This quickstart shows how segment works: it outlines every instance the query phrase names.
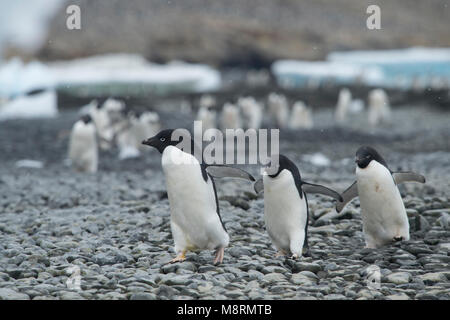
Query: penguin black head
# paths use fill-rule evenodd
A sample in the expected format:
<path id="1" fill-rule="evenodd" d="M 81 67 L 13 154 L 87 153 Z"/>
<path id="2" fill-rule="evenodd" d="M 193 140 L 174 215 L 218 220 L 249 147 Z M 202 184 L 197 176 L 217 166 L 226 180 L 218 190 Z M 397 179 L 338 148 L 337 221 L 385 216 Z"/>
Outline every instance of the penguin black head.
<path id="1" fill-rule="evenodd" d="M 299 180 L 300 178 L 300 173 L 297 167 L 290 159 L 285 156 L 281 154 L 279 155 L 278 156 L 278 165 L 273 169 L 276 170 L 273 174 L 268 174 L 269 177 L 274 178 L 276 177 L 285 169 L 291 172 L 291 173 L 294 177 L 298 177 Z M 270 166 L 272 170 L 272 160 L 270 164 L 269 162 L 269 168 Z"/>
<path id="2" fill-rule="evenodd" d="M 92 117 L 88 114 L 84 115 L 79 119 L 85 123 L 83 124 L 87 124 L 92 122 Z"/>
<path id="3" fill-rule="evenodd" d="M 366 168 L 372 160 L 374 160 L 378 162 L 387 168 L 387 164 L 383 158 L 381 156 L 374 148 L 367 146 L 362 146 L 357 150 L 356 155 L 355 161 L 357 164 L 359 168 Z"/>
<path id="4" fill-rule="evenodd" d="M 154 136 L 143 141 L 142 144 L 150 146 L 155 148 L 161 153 L 163 153 L 164 149 L 169 146 L 175 146 L 181 141 L 172 139 L 172 135 L 174 131 L 174 129 L 166 129 L 159 132 L 159 133 Z"/>

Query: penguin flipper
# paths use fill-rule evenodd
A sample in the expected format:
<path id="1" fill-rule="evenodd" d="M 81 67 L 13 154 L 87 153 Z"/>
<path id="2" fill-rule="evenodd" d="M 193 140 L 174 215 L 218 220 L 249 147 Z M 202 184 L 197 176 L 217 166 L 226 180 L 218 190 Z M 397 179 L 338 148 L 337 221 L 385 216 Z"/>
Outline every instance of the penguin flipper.
<path id="1" fill-rule="evenodd" d="M 302 182 L 302 188 L 304 192 L 309 193 L 317 193 L 332 197 L 339 201 L 342 201 L 343 199 L 340 194 L 333 190 L 321 185 L 306 183 L 308 182 Z"/>
<path id="2" fill-rule="evenodd" d="M 229 166 L 223 165 L 207 165 L 206 170 L 212 177 L 217 178 L 222 178 L 226 177 L 239 178 L 253 182 L 256 180 L 252 175 L 245 171 L 244 170 Z"/>
<path id="3" fill-rule="evenodd" d="M 257 180 L 254 184 L 254 189 L 256 193 L 257 194 L 258 194 L 262 192 L 264 188 L 263 179 L 261 178 Z"/>
<path id="4" fill-rule="evenodd" d="M 356 181 L 342 193 L 342 198 L 343 200 L 338 202 L 336 206 L 336 211 L 339 213 L 346 205 L 348 203 L 358 196 L 357 182 Z"/>
<path id="5" fill-rule="evenodd" d="M 405 182 L 412 182 L 425 183 L 425 177 L 419 174 L 412 172 L 393 172 L 392 175 L 394 180 L 396 184 L 399 184 Z"/>

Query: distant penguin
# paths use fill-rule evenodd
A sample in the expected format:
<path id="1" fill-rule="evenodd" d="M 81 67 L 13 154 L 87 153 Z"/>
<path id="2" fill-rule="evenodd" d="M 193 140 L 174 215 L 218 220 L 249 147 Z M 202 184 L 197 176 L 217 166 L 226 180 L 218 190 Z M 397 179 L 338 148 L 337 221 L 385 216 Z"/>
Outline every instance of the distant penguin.
<path id="1" fill-rule="evenodd" d="M 399 191 L 397 185 L 403 182 L 411 181 L 425 183 L 425 178 L 418 174 L 411 172 L 392 172 L 388 167 L 386 162 L 374 148 L 367 146 L 363 146 L 358 149 L 356 153 L 356 181 L 342 194 L 343 200 L 337 204 L 336 209 L 338 213 L 344 208 L 347 203 L 357 196 L 359 196 L 363 225 L 363 231 L 365 235 L 366 245 L 367 248 L 378 248 L 394 241 L 409 240 L 409 222 L 401 196 Z"/>
<path id="2" fill-rule="evenodd" d="M 269 114 L 271 118 L 275 120 L 276 126 L 281 129 L 286 127 L 288 123 L 289 117 L 289 108 L 287 100 L 285 96 L 274 93 L 270 93 L 268 97 Z"/>
<path id="3" fill-rule="evenodd" d="M 102 150 L 108 150 L 111 148 L 116 132 L 121 125 L 120 123 L 123 119 L 123 112 L 125 108 L 125 105 L 123 101 L 118 100 L 111 98 L 107 98 L 102 105 L 95 102 L 92 105 L 89 112 L 94 122 L 97 129 L 97 134 L 99 138 L 99 145 Z"/>
<path id="4" fill-rule="evenodd" d="M 98 163 L 98 152 L 96 132 L 95 126 L 90 115 L 84 115 L 81 119 L 76 122 L 73 127 L 71 132 L 69 144 L 69 158 L 73 167 L 78 171 L 93 173 L 97 171 Z"/>
<path id="5" fill-rule="evenodd" d="M 140 113 L 133 111 L 128 112 L 125 120 L 121 122 L 121 127 L 116 129 L 115 136 L 115 140 L 117 147 L 119 150 L 119 159 L 122 160 L 139 157 L 140 153 L 141 143 L 143 139 L 136 134 L 136 129 L 139 125 L 139 121 Z"/>
<path id="6" fill-rule="evenodd" d="M 277 255 L 288 255 L 297 258 L 301 257 L 303 252 L 303 248 L 308 249 L 307 235 L 308 227 L 308 219 L 309 211 L 306 193 L 320 193 L 334 198 L 340 201 L 343 199 L 337 192 L 320 185 L 311 184 L 302 180 L 297 166 L 285 156 L 279 155 L 278 167 L 276 172 L 270 172 L 266 169 L 262 178 L 257 181 L 254 186 L 256 193 L 260 193 L 264 189 L 264 217 L 266 228 L 271 239 L 278 251 Z"/>
<path id="7" fill-rule="evenodd" d="M 335 114 L 335 120 L 339 123 L 343 123 L 347 120 L 347 115 L 350 109 L 352 101 L 352 95 L 349 89 L 348 88 L 344 88 L 340 90 L 336 107 Z"/>
<path id="8" fill-rule="evenodd" d="M 294 103 L 291 113 L 289 121 L 289 128 L 293 130 L 302 129 L 312 129 L 313 127 L 313 121 L 311 111 L 311 109 L 306 106 L 302 101 L 298 101 Z"/>
<path id="9" fill-rule="evenodd" d="M 110 98 L 108 98 L 104 103 L 102 107 L 106 112 L 108 116 L 109 121 L 108 134 L 108 138 L 112 143 L 112 141 L 117 133 L 123 126 L 124 121 L 127 121 L 126 116 L 127 112 L 125 103 L 121 100 Z M 109 134 L 112 134 L 112 138 L 110 138 Z"/>
<path id="10" fill-rule="evenodd" d="M 142 152 L 146 147 L 142 145 L 142 141 L 147 138 L 155 135 L 159 132 L 161 128 L 160 119 L 158 113 L 151 111 L 147 111 L 140 114 L 137 122 L 133 128 L 136 139 L 136 145 Z"/>
<path id="11" fill-rule="evenodd" d="M 219 211 L 219 203 L 213 177 L 231 177 L 242 178 L 252 181 L 256 180 L 250 175 L 239 169 L 223 166 L 208 165 L 194 156 L 196 146 L 190 138 L 182 135 L 178 136 L 175 134 L 176 130 L 168 129 L 160 132 L 155 136 L 144 141 L 143 144 L 156 148 L 162 155 L 162 167 L 164 171 L 170 208 L 170 223 L 177 257 L 170 262 L 184 261 L 186 251 L 191 250 L 200 250 L 204 249 L 215 250 L 214 264 L 222 262 L 224 255 L 224 248 L 228 246 L 229 236 L 221 219 Z M 186 152 L 180 149 L 181 144 L 186 144 L 185 138 L 189 143 L 188 147 L 190 152 Z"/>
<path id="12" fill-rule="evenodd" d="M 111 148 L 111 143 L 114 135 L 111 127 L 111 123 L 107 112 L 96 100 L 90 105 L 89 115 L 91 116 L 96 128 L 99 139 L 99 144 L 101 149 L 106 150 Z"/>
<path id="13" fill-rule="evenodd" d="M 196 120 L 202 122 L 202 130 L 205 131 L 212 128 L 216 128 L 218 126 L 216 125 L 217 119 L 216 121 L 217 116 L 216 111 L 208 107 L 201 106 L 198 111 Z"/>
<path id="14" fill-rule="evenodd" d="M 207 109 L 211 108 L 215 108 L 217 103 L 215 97 L 211 95 L 207 94 L 205 94 L 201 96 L 199 100 L 199 107 L 202 108 L 207 108 Z"/>
<path id="15" fill-rule="evenodd" d="M 222 130 L 229 129 L 238 129 L 243 127 L 240 111 L 238 107 L 230 103 L 225 103 L 222 110 L 221 117 L 221 126 Z"/>
<path id="16" fill-rule="evenodd" d="M 370 126 L 374 127 L 378 125 L 383 122 L 390 122 L 391 111 L 389 101 L 386 92 L 382 89 L 375 89 L 371 91 L 370 90 L 368 98 L 369 102 L 368 119 Z"/>
<path id="17" fill-rule="evenodd" d="M 263 118 L 263 107 L 252 97 L 242 97 L 238 99 L 238 105 L 242 112 L 245 123 L 245 128 L 250 129 L 259 129 L 261 126 Z"/>
<path id="18" fill-rule="evenodd" d="M 141 142 L 148 137 L 154 135 L 160 131 L 159 115 L 155 112 L 147 111 L 139 114 L 132 112 L 129 115 L 126 124 L 118 132 L 116 136 L 116 140 L 119 150 L 119 159 L 123 160 L 124 159 L 139 157 L 141 152 L 145 150 L 145 146 Z"/>

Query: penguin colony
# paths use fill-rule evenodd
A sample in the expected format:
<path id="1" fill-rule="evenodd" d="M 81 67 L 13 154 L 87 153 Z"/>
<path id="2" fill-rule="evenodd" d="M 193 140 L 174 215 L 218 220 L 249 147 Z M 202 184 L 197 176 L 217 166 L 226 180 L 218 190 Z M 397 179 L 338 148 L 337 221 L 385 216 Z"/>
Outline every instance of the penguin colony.
<path id="1" fill-rule="evenodd" d="M 264 103 L 250 96 L 238 98 L 235 102 L 225 102 L 222 108 L 220 115 L 218 117 L 218 105 L 216 99 L 208 95 L 203 95 L 199 101 L 199 108 L 197 113 L 196 120 L 202 122 L 203 131 L 211 128 L 215 128 L 219 127 L 223 131 L 227 129 L 260 129 L 263 124 L 265 111 Z M 306 105 L 303 101 L 295 101 L 290 109 L 287 98 L 283 95 L 275 93 L 270 93 L 267 99 L 267 110 L 271 124 L 280 129 L 290 129 L 294 130 L 303 129 L 312 129 L 314 125 L 312 114 L 312 109 Z"/>
<path id="2" fill-rule="evenodd" d="M 195 151 L 197 147 L 192 139 L 190 151 L 183 150 L 178 146 L 186 137 L 173 138 L 173 128 L 160 131 L 159 116 L 151 111 L 139 114 L 127 110 L 122 102 L 109 98 L 101 107 L 95 101 L 87 106 L 87 114 L 74 124 L 69 142 L 69 156 L 75 169 L 80 171 L 93 172 L 97 170 L 98 156 L 97 143 L 107 149 L 115 141 L 120 150 L 119 158 L 138 156 L 146 146 L 154 148 L 162 154 L 161 163 L 165 178 L 170 208 L 170 224 L 176 256 L 171 263 L 185 261 L 186 251 L 215 250 L 214 264 L 223 263 L 225 248 L 229 245 L 230 237 L 221 218 L 215 183 L 215 179 L 227 177 L 244 179 L 251 183 L 257 194 L 264 194 L 264 220 L 268 234 L 277 251 L 276 256 L 288 256 L 294 259 L 309 254 L 308 237 L 308 223 L 309 211 L 307 194 L 314 193 L 325 195 L 336 200 L 336 210 L 338 214 L 354 198 L 359 197 L 366 248 L 378 248 L 397 241 L 409 240 L 409 224 L 404 205 L 397 185 L 406 182 L 425 183 L 425 177 L 413 172 L 393 172 L 379 153 L 370 146 L 362 146 L 356 152 L 356 181 L 341 194 L 327 187 L 307 182 L 302 179 L 299 169 L 294 162 L 282 154 L 278 155 L 278 164 L 275 171 L 269 165 L 258 180 L 243 170 L 230 166 L 205 164 Z M 302 101 L 295 102 L 290 112 L 286 97 L 272 92 L 267 99 L 268 112 L 274 124 L 280 128 L 297 129 L 309 129 L 313 127 L 311 111 Z M 262 124 L 263 106 L 252 97 L 240 97 L 235 104 L 228 102 L 224 104 L 220 118 L 220 129 L 260 128 Z M 369 92 L 369 124 L 374 125 L 389 119 L 390 111 L 386 93 L 381 88 Z M 216 101 L 213 96 L 205 95 L 200 98 L 197 119 L 203 122 L 203 129 L 215 128 L 217 120 Z M 339 94 L 335 115 L 337 123 L 346 122 L 347 112 L 355 108 L 350 91 L 344 88 Z"/>
<path id="3" fill-rule="evenodd" d="M 144 139 L 157 133 L 160 129 L 160 120 L 158 114 L 155 112 L 148 111 L 140 113 L 133 110 L 128 110 L 123 101 L 110 98 L 100 104 L 95 99 L 81 110 L 82 114 L 81 118 L 73 125 L 70 137 L 68 157 L 71 164 L 76 171 L 93 173 L 97 171 L 98 165 L 98 147 L 102 150 L 110 150 L 115 143 L 119 151 L 119 160 L 138 157 L 147 149 L 141 143 Z"/>

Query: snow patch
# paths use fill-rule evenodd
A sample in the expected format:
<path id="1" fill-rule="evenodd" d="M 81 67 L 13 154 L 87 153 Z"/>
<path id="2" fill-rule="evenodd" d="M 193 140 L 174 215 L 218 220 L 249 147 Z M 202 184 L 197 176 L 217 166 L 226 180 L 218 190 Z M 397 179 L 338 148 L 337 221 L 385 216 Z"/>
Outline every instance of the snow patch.
<path id="1" fill-rule="evenodd" d="M 326 156 L 321 153 L 315 153 L 311 155 L 305 155 L 303 156 L 303 160 L 311 163 L 316 166 L 329 166 L 331 162 Z"/>
<path id="2" fill-rule="evenodd" d="M 27 168 L 40 169 L 44 167 L 43 162 L 35 160 L 25 159 L 17 161 L 16 161 L 15 165 L 19 168 Z"/>
<path id="3" fill-rule="evenodd" d="M 56 117 L 58 113 L 57 104 L 57 97 L 55 91 L 47 91 L 42 93 L 28 96 L 22 96 L 8 102 L 0 107 L 0 121 L 2 120 L 26 118 L 49 118 Z"/>

